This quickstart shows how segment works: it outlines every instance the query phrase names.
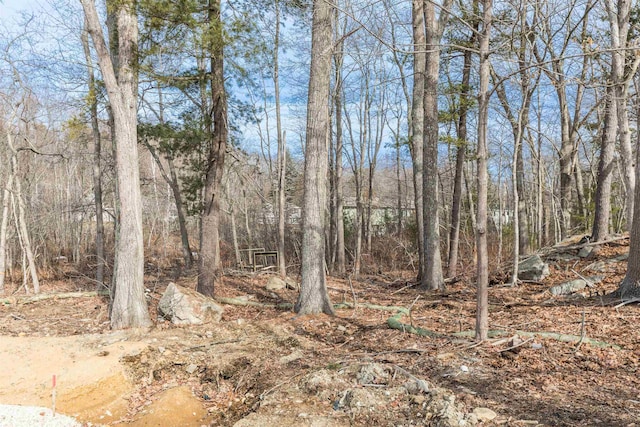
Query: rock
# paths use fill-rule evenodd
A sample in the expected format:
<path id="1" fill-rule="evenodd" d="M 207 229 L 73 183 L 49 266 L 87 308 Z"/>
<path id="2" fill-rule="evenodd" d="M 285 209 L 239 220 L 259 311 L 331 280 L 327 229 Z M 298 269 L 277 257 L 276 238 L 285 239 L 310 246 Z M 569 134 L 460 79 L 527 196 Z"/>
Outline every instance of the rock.
<path id="1" fill-rule="evenodd" d="M 613 261 L 619 262 L 628 260 L 629 256 L 629 252 L 626 252 L 614 258 L 613 257 Z"/>
<path id="2" fill-rule="evenodd" d="M 462 409 L 462 407 L 455 402 L 455 395 L 450 391 L 438 388 L 433 388 L 427 396 L 428 401 L 423 406 L 423 410 L 426 415 L 425 417 L 426 425 L 432 426 L 455 427 L 473 425 L 473 422 L 469 422 Z"/>
<path id="3" fill-rule="evenodd" d="M 361 367 L 359 372 L 356 375 L 359 384 L 386 384 L 389 378 L 389 374 L 383 366 L 375 363 L 366 364 Z"/>
<path id="4" fill-rule="evenodd" d="M 194 364 L 189 364 L 185 369 L 188 374 L 192 374 L 198 370 L 198 366 Z"/>
<path id="5" fill-rule="evenodd" d="M 298 290 L 300 289 L 300 287 L 299 283 L 292 279 L 288 278 L 285 279 L 287 289 Z"/>
<path id="6" fill-rule="evenodd" d="M 478 407 L 473 410 L 473 413 L 476 417 L 478 421 L 482 422 L 486 422 L 491 421 L 497 417 L 496 413 L 490 409 L 482 407 Z"/>
<path id="7" fill-rule="evenodd" d="M 539 255 L 534 255 L 519 263 L 518 270 L 518 275 L 519 279 L 523 280 L 540 281 L 549 275 L 549 267 L 547 263 L 543 262 Z"/>
<path id="8" fill-rule="evenodd" d="M 271 291 L 275 291 L 285 289 L 287 286 L 286 282 L 280 278 L 276 276 L 271 276 L 268 280 L 266 286 L 265 286 L 267 290 Z"/>
<path id="9" fill-rule="evenodd" d="M 581 258 L 586 258 L 590 256 L 594 250 L 595 249 L 591 246 L 587 246 L 580 249 L 579 253 L 578 251 L 578 256 Z"/>
<path id="10" fill-rule="evenodd" d="M 407 393 L 412 395 L 422 393 L 428 393 L 430 389 L 429 385 L 426 381 L 421 379 L 406 382 L 403 387 L 406 389 Z"/>
<path id="11" fill-rule="evenodd" d="M 583 279 L 581 278 L 570 281 L 554 286 L 549 290 L 552 295 L 567 295 L 578 291 L 583 289 L 588 286 L 601 282 L 603 280 L 603 276 L 593 276 L 585 278 L 590 282 L 588 283 Z"/>
<path id="12" fill-rule="evenodd" d="M 587 270 L 594 272 L 602 272 L 606 270 L 607 270 L 608 262 L 602 261 L 598 261 L 591 264 L 584 269 Z"/>
<path id="13" fill-rule="evenodd" d="M 158 310 L 159 314 L 168 319 L 173 323 L 179 325 L 201 324 L 211 322 L 220 322 L 222 315 L 224 309 L 212 299 L 196 292 L 196 291 L 170 283 L 161 298 L 158 305 Z"/>
<path id="14" fill-rule="evenodd" d="M 574 261 L 578 259 L 576 256 L 568 252 L 555 252 L 557 253 L 552 253 L 547 256 L 546 255 L 546 260 L 549 261 L 560 261 L 567 262 Z"/>

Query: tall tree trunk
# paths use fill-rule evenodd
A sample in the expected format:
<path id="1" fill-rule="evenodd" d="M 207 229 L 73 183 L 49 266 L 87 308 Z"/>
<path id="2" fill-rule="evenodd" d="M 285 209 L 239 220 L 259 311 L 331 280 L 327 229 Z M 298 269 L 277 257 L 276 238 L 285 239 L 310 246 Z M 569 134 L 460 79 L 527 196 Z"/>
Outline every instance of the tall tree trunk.
<path id="1" fill-rule="evenodd" d="M 9 217 L 9 209 L 11 198 L 11 191 L 14 177 L 13 173 L 10 173 L 7 179 L 7 181 L 3 190 L 2 207 L 2 217 L 0 225 L 0 294 L 3 294 L 5 290 L 4 286 L 5 282 L 6 273 L 8 269 L 7 256 L 7 232 Z"/>
<path id="2" fill-rule="evenodd" d="M 426 59 L 426 48 L 424 10 L 424 0 L 412 0 L 412 13 L 414 53 L 413 69 L 414 73 L 414 79 L 411 110 L 412 124 L 412 137 L 410 143 L 413 165 L 414 198 L 419 261 L 418 270 L 418 280 L 422 282 L 422 275 L 424 263 L 424 218 L 423 195 L 423 149 L 424 127 L 424 94 Z"/>
<path id="3" fill-rule="evenodd" d="M 224 84 L 224 48 L 223 31 L 221 17 L 220 0 L 209 0 L 208 9 L 208 15 L 211 38 L 209 45 L 211 76 L 211 110 L 213 115 L 211 141 L 207 158 L 206 167 L 203 210 L 202 215 L 202 233 L 200 245 L 199 271 L 197 291 L 208 296 L 214 296 L 214 284 L 220 268 L 220 250 L 219 233 L 221 182 L 224 168 L 224 162 L 228 135 L 227 106 L 226 94 Z"/>
<path id="4" fill-rule="evenodd" d="M 424 290 L 439 290 L 444 289 L 444 280 L 441 263 L 438 212 L 438 116 L 437 89 L 439 77 L 440 61 L 440 42 L 445 23 L 448 17 L 448 4 L 446 0 L 440 13 L 440 20 L 436 19 L 435 5 L 431 2 L 424 2 L 424 12 L 426 27 L 425 35 L 426 51 L 425 66 L 424 99 L 423 173 L 424 251 L 424 261 L 420 288 Z"/>
<path id="5" fill-rule="evenodd" d="M 115 139 L 117 144 L 116 165 L 121 214 L 120 221 L 120 234 L 116 249 L 117 268 L 115 272 L 116 288 L 111 313 L 111 326 L 115 329 L 134 327 L 148 327 L 151 323 L 144 294 L 144 264 L 142 218 L 142 206 L 138 165 L 137 134 L 137 52 L 138 30 L 137 18 L 133 1 L 121 1 L 116 5 L 117 15 L 119 64 L 117 76 L 107 48 L 93 0 L 81 0 L 87 22 L 87 28 L 95 46 L 114 118 Z"/>
<path id="6" fill-rule="evenodd" d="M 344 274 L 346 271 L 346 256 L 344 234 L 344 213 L 343 178 L 343 128 L 342 124 L 343 110 L 343 86 L 342 81 L 343 51 L 344 42 L 341 36 L 334 55 L 335 79 L 334 99 L 335 109 L 335 177 L 334 184 L 335 204 L 336 262 L 336 269 L 339 274 Z"/>
<path id="7" fill-rule="evenodd" d="M 277 129 L 278 147 L 277 158 L 278 156 L 278 268 L 281 278 L 286 278 L 285 239 L 286 199 L 285 188 L 286 166 L 286 144 L 285 135 L 282 130 L 280 106 L 279 62 L 280 26 L 280 0 L 275 0 L 276 22 L 274 48 L 274 73 L 273 78 L 274 82 L 275 94 L 276 122 Z"/>
<path id="8" fill-rule="evenodd" d="M 628 299 L 640 296 L 640 227 L 631 227 L 630 234 L 630 244 L 627 271 L 625 277 L 618 287 L 618 292 L 621 299 Z M 636 181 L 640 181 L 640 145 L 636 145 L 635 162 L 635 177 Z M 640 223 L 640 203 L 634 203 L 634 215 L 632 221 L 635 225 Z M 636 200 L 640 201 L 640 186 L 636 186 L 634 196 Z M 640 101 L 636 106 L 636 113 L 639 121 L 640 119 Z"/>
<path id="9" fill-rule="evenodd" d="M 327 292 L 324 262 L 325 213 L 327 200 L 326 185 L 328 154 L 329 120 L 328 103 L 329 99 L 332 47 L 332 5 L 324 0 L 313 0 L 312 48 L 308 98 L 305 158 L 303 223 L 303 238 L 301 260 L 301 290 L 294 309 L 299 314 L 335 313 Z"/>
<path id="10" fill-rule="evenodd" d="M 175 165 L 173 159 L 172 153 L 167 153 L 165 157 L 168 172 L 164 167 L 157 151 L 149 142 L 143 141 L 145 145 L 154 159 L 163 178 L 168 185 L 171 191 L 176 209 L 181 239 L 183 257 L 185 264 L 185 268 L 190 269 L 193 263 L 193 256 L 190 247 L 183 202 Z"/>
<path id="11" fill-rule="evenodd" d="M 451 224 L 449 240 L 448 273 L 449 278 L 457 275 L 462 199 L 462 187 L 467 145 L 467 119 L 470 103 L 470 81 L 472 58 L 472 50 L 466 49 L 463 54 L 464 55 L 461 85 L 462 89 L 460 97 L 460 103 L 458 123 L 456 128 L 458 143 L 456 147 L 456 159 L 454 183 L 451 213 Z M 472 23 L 474 31 L 470 37 L 469 44 L 473 45 L 477 39 L 476 33 L 480 22 L 476 19 Z M 474 0 L 471 8 L 475 12 L 478 8 L 478 1 Z"/>
<path id="12" fill-rule="evenodd" d="M 98 121 L 98 110 L 97 91 L 87 31 L 85 21 L 85 28 L 82 33 L 81 39 L 83 47 L 87 69 L 89 100 L 89 110 L 91 119 L 92 135 L 94 147 L 94 160 L 92 170 L 94 201 L 96 216 L 96 236 L 95 240 L 96 262 L 96 279 L 98 288 L 104 286 L 105 253 L 104 240 L 104 228 L 103 215 L 102 192 L 101 148 L 101 138 Z"/>
<path id="13" fill-rule="evenodd" d="M 609 235 L 609 228 L 611 205 L 611 186 L 613 177 L 615 145 L 617 126 L 617 103 L 614 98 L 615 91 L 613 87 L 608 87 L 602 136 L 599 161 L 598 166 L 597 184 L 595 200 L 595 214 L 592 235 L 593 241 L 598 241 L 605 240 Z"/>
<path id="14" fill-rule="evenodd" d="M 478 166 L 477 177 L 478 196 L 476 241 L 478 258 L 477 265 L 477 305 L 476 328 L 476 339 L 482 341 L 488 339 L 488 261 L 487 238 L 487 205 L 488 181 L 487 160 L 488 156 L 487 143 L 490 63 L 489 62 L 489 45 L 492 14 L 492 0 L 483 0 L 483 27 L 480 36 L 480 73 L 478 127 L 477 162 Z"/>

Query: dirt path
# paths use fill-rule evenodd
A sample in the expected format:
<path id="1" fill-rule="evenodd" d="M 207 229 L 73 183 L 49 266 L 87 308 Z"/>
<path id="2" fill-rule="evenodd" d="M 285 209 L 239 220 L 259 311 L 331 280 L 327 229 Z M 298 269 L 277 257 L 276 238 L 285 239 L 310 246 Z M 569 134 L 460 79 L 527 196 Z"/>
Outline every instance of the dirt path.
<path id="1" fill-rule="evenodd" d="M 3 362 L 3 373 L 0 377 L 0 401 L 5 404 L 32 405 L 52 407 L 52 396 L 53 376 L 56 375 L 56 409 L 63 413 L 78 416 L 82 419 L 101 419 L 101 417 L 120 417 L 126 415 L 127 403 L 122 397 L 132 390 L 132 385 L 126 378 L 120 358 L 126 355 L 139 352 L 148 345 L 143 342 L 125 341 L 122 333 L 105 335 L 95 335 L 60 337 L 12 337 L 0 336 L 0 358 Z"/>

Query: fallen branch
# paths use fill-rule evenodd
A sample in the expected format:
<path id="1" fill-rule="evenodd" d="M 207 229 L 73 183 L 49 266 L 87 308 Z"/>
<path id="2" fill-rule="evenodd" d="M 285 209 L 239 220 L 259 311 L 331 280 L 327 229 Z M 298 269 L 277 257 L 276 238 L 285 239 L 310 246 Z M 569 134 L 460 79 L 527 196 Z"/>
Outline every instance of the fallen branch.
<path id="1" fill-rule="evenodd" d="M 28 304 L 50 299 L 85 298 L 99 296 L 108 296 L 110 292 L 103 290 L 98 291 L 82 291 L 61 293 L 41 294 L 0 299 L 0 304 Z"/>
<path id="2" fill-rule="evenodd" d="M 525 344 L 532 341 L 535 338 L 531 337 L 529 339 L 525 340 L 504 349 L 498 351 L 500 352 L 500 353 L 512 350 L 524 345 Z"/>
<path id="3" fill-rule="evenodd" d="M 622 302 L 613 307 L 615 309 L 617 309 L 628 304 L 634 303 L 636 302 L 640 302 L 640 297 L 636 297 Z"/>
<path id="4" fill-rule="evenodd" d="M 550 252 L 561 252 L 576 249 L 580 249 L 584 247 L 595 246 L 601 245 L 618 241 L 622 240 L 629 239 L 629 235 L 626 235 L 600 241 L 589 242 L 585 243 L 566 246 L 560 246 L 558 245 L 551 247 L 552 251 Z"/>

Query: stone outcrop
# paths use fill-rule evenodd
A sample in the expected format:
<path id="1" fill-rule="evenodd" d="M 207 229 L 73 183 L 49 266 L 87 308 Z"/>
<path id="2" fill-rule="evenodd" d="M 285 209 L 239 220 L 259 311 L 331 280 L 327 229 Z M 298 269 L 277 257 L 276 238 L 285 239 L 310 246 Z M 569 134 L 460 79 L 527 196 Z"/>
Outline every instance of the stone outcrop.
<path id="1" fill-rule="evenodd" d="M 161 298 L 158 307 L 159 314 L 173 323 L 177 325 L 190 325 L 207 323 L 220 321 L 224 310 L 213 299 L 198 293 L 194 290 L 179 286 L 173 283 L 170 283 Z"/>

